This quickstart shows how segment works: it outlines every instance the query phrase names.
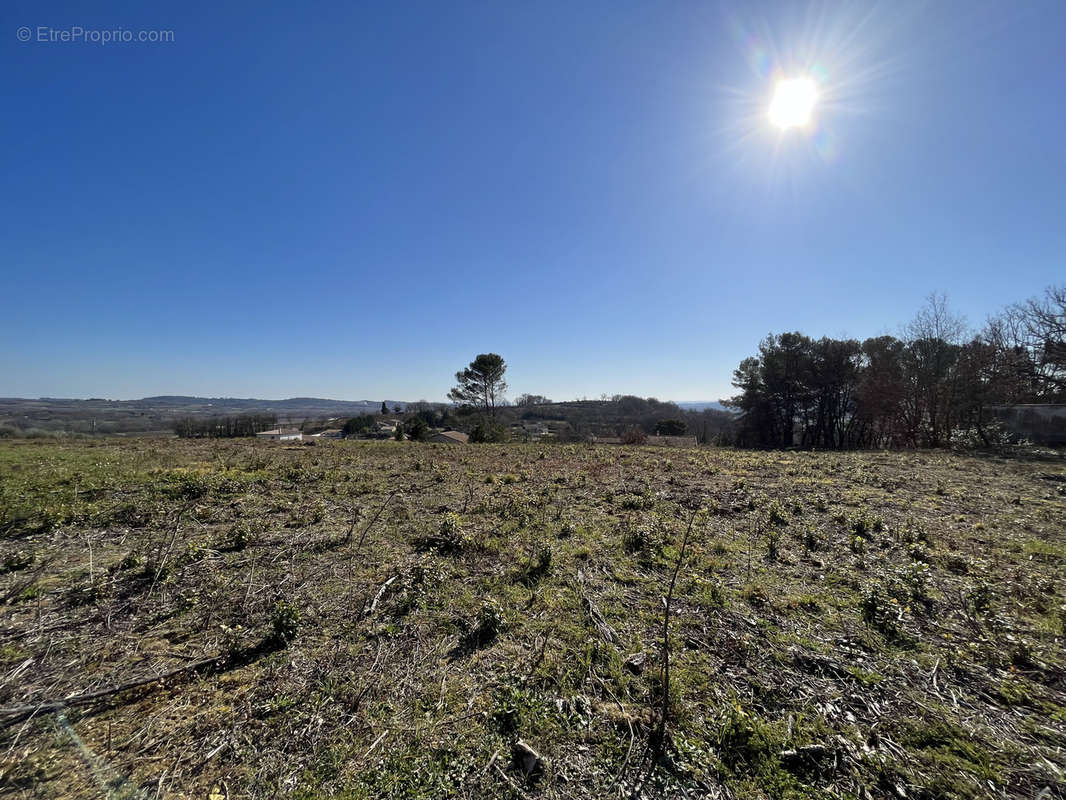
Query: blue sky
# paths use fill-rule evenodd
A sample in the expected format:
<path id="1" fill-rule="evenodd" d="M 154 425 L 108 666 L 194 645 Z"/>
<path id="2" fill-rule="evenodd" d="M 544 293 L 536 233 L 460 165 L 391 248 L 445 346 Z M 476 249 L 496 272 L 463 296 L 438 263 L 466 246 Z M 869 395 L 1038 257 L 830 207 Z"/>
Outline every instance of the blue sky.
<path id="1" fill-rule="evenodd" d="M 673 399 L 715 399 L 730 394 L 731 369 L 771 330 L 861 337 L 897 331 L 932 290 L 943 291 L 971 323 L 1064 279 L 1066 244 L 1066 3 L 882 2 L 867 3 L 443 2 L 274 4 L 6 2 L 0 12 L 0 148 L 0 272 L 6 295 L 0 325 L 0 395 L 130 398 L 164 393 L 221 396 L 444 399 L 455 372 L 480 352 L 497 351 L 508 360 L 511 395 L 532 391 L 560 399 L 624 392 Z M 811 129 L 779 132 L 765 115 L 777 76 L 814 75 L 821 94 Z M 39 41 L 76 26 L 88 31 L 173 30 L 172 43 Z"/>

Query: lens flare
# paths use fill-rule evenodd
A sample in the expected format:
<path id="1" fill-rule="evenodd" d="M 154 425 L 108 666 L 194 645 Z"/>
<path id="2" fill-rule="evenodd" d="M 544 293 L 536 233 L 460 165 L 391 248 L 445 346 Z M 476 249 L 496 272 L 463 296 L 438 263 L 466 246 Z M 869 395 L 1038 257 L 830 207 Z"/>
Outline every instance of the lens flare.
<path id="1" fill-rule="evenodd" d="M 810 121 L 817 98 L 817 87 L 811 78 L 796 78 L 778 81 L 769 109 L 769 118 L 774 125 L 782 129 L 806 126 Z"/>

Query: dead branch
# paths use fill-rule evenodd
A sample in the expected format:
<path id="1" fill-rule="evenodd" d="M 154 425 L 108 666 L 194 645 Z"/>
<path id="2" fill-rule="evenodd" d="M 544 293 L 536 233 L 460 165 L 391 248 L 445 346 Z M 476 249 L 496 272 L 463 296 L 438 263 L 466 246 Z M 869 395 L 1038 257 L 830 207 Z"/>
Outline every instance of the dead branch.
<path id="1" fill-rule="evenodd" d="M 86 705 L 103 698 L 164 680 L 182 673 L 200 670 L 220 662 L 225 656 L 217 655 L 182 666 L 161 674 L 144 677 L 106 688 L 55 700 L 42 701 L 38 703 L 8 707 L 0 707 L 0 728 L 7 727 L 27 717 L 42 713 L 53 713 L 72 707 Z"/>
<path id="2" fill-rule="evenodd" d="M 657 763 L 662 753 L 669 714 L 670 694 L 670 654 L 669 627 L 673 598 L 677 577 L 684 560 L 690 535 L 697 511 L 693 510 L 690 514 L 689 520 L 671 578 L 667 594 L 664 599 L 663 630 L 663 638 L 661 652 L 662 674 L 662 698 L 658 724 L 653 734 L 652 743 L 653 754 L 652 765 Z"/>

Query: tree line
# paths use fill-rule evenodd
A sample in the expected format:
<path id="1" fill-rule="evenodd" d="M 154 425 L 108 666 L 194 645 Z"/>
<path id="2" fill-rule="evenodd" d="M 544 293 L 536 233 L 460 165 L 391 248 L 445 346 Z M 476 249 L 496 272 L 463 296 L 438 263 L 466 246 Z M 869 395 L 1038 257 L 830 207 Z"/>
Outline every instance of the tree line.
<path id="1" fill-rule="evenodd" d="M 277 416 L 273 414 L 259 413 L 250 413 L 232 416 L 221 416 L 198 418 L 188 416 L 179 418 L 174 421 L 173 428 L 179 438 L 232 438 L 253 436 L 257 433 L 275 428 L 277 424 Z"/>
<path id="2" fill-rule="evenodd" d="M 448 394 L 455 405 L 456 421 L 477 417 L 464 425 L 472 442 L 495 442 L 510 439 L 509 427 L 525 421 L 566 422 L 566 428 L 556 428 L 552 433 L 561 441 L 580 441 L 595 437 L 621 437 L 631 441 L 642 441 L 649 434 L 680 436 L 686 434 L 694 436 L 699 443 L 730 444 L 733 436 L 733 419 L 731 414 L 711 409 L 698 412 L 684 411 L 675 403 L 628 395 L 603 395 L 601 399 L 556 403 L 541 394 L 521 394 L 512 405 L 505 399 L 507 364 L 500 355 L 493 353 L 478 354 L 467 368 L 456 373 L 457 384 Z"/>
<path id="3" fill-rule="evenodd" d="M 1043 296 L 1008 307 L 977 331 L 968 331 L 964 321 L 950 311 L 945 296 L 933 295 L 898 337 L 887 335 L 860 340 L 809 337 L 799 332 L 771 334 L 760 343 L 758 353 L 742 361 L 733 376 L 733 384 L 740 392 L 726 403 L 741 413 L 736 442 L 740 446 L 824 448 L 938 447 L 948 445 L 963 434 L 988 446 L 994 434 L 992 407 L 1028 403 L 1060 403 L 1066 401 L 1066 286 L 1048 288 Z"/>

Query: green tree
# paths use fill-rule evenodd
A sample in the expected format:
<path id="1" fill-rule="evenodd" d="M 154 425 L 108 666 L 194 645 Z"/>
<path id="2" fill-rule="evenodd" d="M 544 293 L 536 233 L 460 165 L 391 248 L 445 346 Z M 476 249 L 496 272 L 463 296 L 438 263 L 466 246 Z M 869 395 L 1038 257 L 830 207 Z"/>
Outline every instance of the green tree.
<path id="1" fill-rule="evenodd" d="M 469 435 L 469 441 L 472 443 L 497 443 L 507 441 L 509 437 L 508 430 L 501 425 L 494 423 L 479 422 L 471 431 Z"/>
<path id="2" fill-rule="evenodd" d="M 403 427 L 408 439 L 416 441 L 425 441 L 429 430 L 429 427 L 424 419 L 420 416 L 415 416 L 405 422 Z"/>
<path id="3" fill-rule="evenodd" d="M 885 335 L 865 340 L 861 345 L 861 359 L 862 366 L 856 388 L 856 414 L 859 427 L 858 439 L 861 446 L 874 447 L 902 446 L 906 438 L 903 411 L 907 389 L 903 368 L 903 354 L 906 344 L 893 336 Z"/>
<path id="4" fill-rule="evenodd" d="M 502 357 L 494 353 L 478 354 L 466 369 L 456 373 L 457 384 L 449 393 L 448 398 L 459 404 L 477 407 L 494 420 L 497 405 L 502 399 L 507 387 L 504 377 L 506 365 Z"/>
<path id="5" fill-rule="evenodd" d="M 687 424 L 683 420 L 671 419 L 659 420 L 655 427 L 655 434 L 663 436 L 681 436 L 685 434 L 687 429 Z"/>
<path id="6" fill-rule="evenodd" d="M 386 402 L 383 400 L 381 404 L 380 415 L 388 415 L 389 411 L 387 407 Z"/>
<path id="7" fill-rule="evenodd" d="M 376 423 L 372 415 L 367 414 L 351 418 L 346 421 L 343 427 L 343 431 L 345 435 L 349 435 L 376 430 Z"/>

